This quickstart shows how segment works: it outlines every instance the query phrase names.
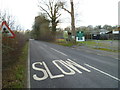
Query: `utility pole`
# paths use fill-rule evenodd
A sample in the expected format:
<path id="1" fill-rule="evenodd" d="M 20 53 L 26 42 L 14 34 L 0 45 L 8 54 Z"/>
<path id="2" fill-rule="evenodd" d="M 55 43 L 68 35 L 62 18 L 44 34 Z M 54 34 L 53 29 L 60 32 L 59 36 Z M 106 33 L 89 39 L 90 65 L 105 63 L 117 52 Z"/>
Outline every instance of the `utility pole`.
<path id="1" fill-rule="evenodd" d="M 73 0 L 70 0 L 71 6 L 71 26 L 72 32 L 72 36 L 74 36 L 74 40 L 76 41 L 76 35 L 75 28 L 75 24 L 74 11 L 74 7 Z"/>

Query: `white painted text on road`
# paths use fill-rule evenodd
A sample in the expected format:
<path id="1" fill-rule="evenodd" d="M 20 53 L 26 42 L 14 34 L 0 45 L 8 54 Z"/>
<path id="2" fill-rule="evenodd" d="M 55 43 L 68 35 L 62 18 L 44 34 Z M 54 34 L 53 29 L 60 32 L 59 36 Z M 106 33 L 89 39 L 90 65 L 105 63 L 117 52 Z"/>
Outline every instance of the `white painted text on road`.
<path id="1" fill-rule="evenodd" d="M 67 61 L 61 60 L 53 60 L 52 62 L 61 72 L 61 74 L 59 75 L 54 75 L 51 73 L 49 68 L 48 67 L 48 66 L 44 61 L 40 62 L 36 62 L 32 64 L 32 68 L 37 71 L 39 71 L 43 73 L 43 76 L 42 77 L 38 77 L 40 76 L 36 74 L 33 75 L 33 79 L 35 80 L 39 80 L 38 81 L 47 79 L 49 76 L 51 79 L 64 77 L 66 75 L 73 75 L 77 72 L 81 74 L 82 72 L 78 69 L 76 68 L 79 68 L 87 72 L 91 72 L 91 71 L 84 67 L 69 59 L 65 60 Z M 65 68 L 69 70 L 69 72 L 64 70 L 63 67 L 59 66 L 59 64 L 63 65 Z M 44 69 L 36 66 L 40 65 L 44 66 Z"/>

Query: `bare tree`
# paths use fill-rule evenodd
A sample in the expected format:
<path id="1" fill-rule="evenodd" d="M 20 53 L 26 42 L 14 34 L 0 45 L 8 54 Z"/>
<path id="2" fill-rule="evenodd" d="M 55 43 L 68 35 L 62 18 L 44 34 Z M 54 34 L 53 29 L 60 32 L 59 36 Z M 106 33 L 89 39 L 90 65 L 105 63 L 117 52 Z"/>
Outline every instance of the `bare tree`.
<path id="1" fill-rule="evenodd" d="M 56 27 L 59 21 L 59 19 L 57 18 L 59 18 L 61 14 L 59 13 L 60 7 L 61 9 L 61 5 L 59 1 L 60 0 L 47 0 L 49 1 L 44 0 L 40 0 L 39 3 L 38 7 L 40 7 L 40 9 L 46 13 L 50 19 L 52 26 L 52 30 L 54 34 L 56 31 Z"/>
<path id="2" fill-rule="evenodd" d="M 75 28 L 75 24 L 74 11 L 74 5 L 73 0 L 70 0 L 71 7 L 71 11 L 68 10 L 64 7 L 65 3 L 63 2 L 61 2 L 62 9 L 63 9 L 68 12 L 71 16 L 71 22 L 72 34 L 73 36 L 76 36 Z M 75 37 L 74 40 L 77 41 L 75 39 L 77 38 Z"/>
<path id="3" fill-rule="evenodd" d="M 9 15 L 6 17 L 6 20 L 10 28 L 12 29 L 16 28 L 14 26 L 15 22 L 15 18 L 13 16 Z"/>
<path id="4" fill-rule="evenodd" d="M 23 30 L 22 29 L 21 25 L 16 25 L 15 30 L 19 31 Z"/>
<path id="5" fill-rule="evenodd" d="M 15 24 L 15 18 L 11 15 L 9 15 L 6 11 L 2 12 L 0 10 L 0 18 L 1 22 L 4 21 L 6 21 L 10 28 L 13 29 Z"/>

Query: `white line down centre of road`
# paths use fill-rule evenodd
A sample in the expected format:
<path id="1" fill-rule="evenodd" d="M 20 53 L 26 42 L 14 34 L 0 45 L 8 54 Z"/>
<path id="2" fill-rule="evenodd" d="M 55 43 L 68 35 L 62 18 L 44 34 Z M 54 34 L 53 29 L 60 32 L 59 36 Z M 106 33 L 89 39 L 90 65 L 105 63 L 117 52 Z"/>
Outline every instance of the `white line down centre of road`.
<path id="1" fill-rule="evenodd" d="M 65 56 L 68 56 L 62 52 L 59 51 L 53 48 L 50 48 L 53 50 Z"/>
<path id="2" fill-rule="evenodd" d="M 117 78 L 101 70 L 94 67 L 90 65 L 85 63 L 84 65 L 85 65 L 97 71 L 110 77 L 118 81 L 120 81 L 120 79 Z"/>

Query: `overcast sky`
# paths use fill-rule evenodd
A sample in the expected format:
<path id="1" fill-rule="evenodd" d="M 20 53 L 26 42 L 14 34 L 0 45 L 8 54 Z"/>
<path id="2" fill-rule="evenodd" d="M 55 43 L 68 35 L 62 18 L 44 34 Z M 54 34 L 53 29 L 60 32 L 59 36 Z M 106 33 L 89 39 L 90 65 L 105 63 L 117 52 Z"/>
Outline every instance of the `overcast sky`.
<path id="1" fill-rule="evenodd" d="M 92 26 L 99 25 L 106 25 L 104 24 L 113 25 L 117 25 L 118 23 L 118 1 L 120 0 L 73 0 L 74 2 L 75 10 L 76 22 L 76 26 L 81 26 L 94 25 Z M 21 24 L 24 28 L 25 29 L 31 29 L 32 26 L 34 21 L 35 16 L 37 16 L 40 11 L 38 7 L 37 6 L 37 0 L 0 0 L 0 10 L 4 11 L 5 10 L 9 12 L 9 14 L 11 14 L 15 17 L 16 21 L 17 24 Z M 65 28 L 64 27 L 70 26 L 70 15 L 66 12 L 62 11 L 63 15 L 60 17 L 61 23 L 59 25 L 59 27 Z M 69 6 L 70 5 L 69 2 L 71 0 L 67 0 L 68 8 L 69 9 L 70 9 Z M 77 15 L 76 13 L 77 11 Z"/>

